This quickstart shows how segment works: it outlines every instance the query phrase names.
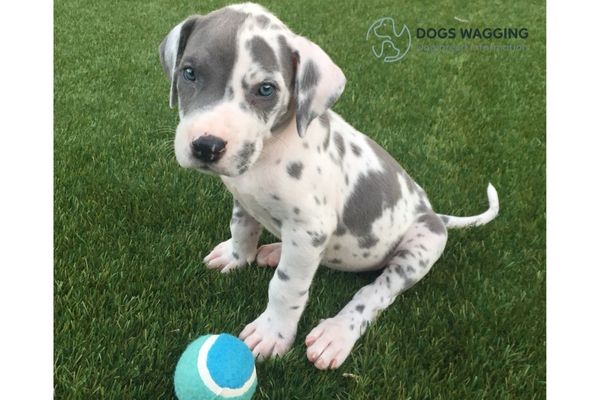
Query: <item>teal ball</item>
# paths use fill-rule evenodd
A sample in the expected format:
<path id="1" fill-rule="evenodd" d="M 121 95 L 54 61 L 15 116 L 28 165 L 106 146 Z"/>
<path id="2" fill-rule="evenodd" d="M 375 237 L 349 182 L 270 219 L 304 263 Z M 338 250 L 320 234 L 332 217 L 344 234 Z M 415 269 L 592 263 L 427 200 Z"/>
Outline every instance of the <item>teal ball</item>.
<path id="1" fill-rule="evenodd" d="M 175 394 L 179 400 L 249 400 L 256 390 L 257 382 L 254 358 L 249 348 L 240 339 L 228 334 L 220 334 L 218 335 L 204 335 L 191 342 L 181 356 L 176 367 L 174 377 Z"/>

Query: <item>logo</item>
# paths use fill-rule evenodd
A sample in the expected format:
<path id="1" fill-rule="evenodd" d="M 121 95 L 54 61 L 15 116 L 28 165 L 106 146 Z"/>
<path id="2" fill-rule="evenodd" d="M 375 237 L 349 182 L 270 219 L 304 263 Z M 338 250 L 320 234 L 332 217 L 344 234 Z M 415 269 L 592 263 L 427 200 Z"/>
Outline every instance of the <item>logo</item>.
<path id="1" fill-rule="evenodd" d="M 411 47 L 412 41 L 411 35 L 407 26 L 403 25 L 399 33 L 394 19 L 390 17 L 384 17 L 375 21 L 369 28 L 365 39 L 371 43 L 371 49 L 376 58 L 381 59 L 386 63 L 391 63 L 399 61 L 407 54 Z"/>
<path id="2" fill-rule="evenodd" d="M 482 26 L 476 27 L 470 26 L 469 21 L 457 17 L 453 18 L 458 22 L 469 25 L 455 26 L 417 26 L 413 31 L 417 35 L 413 37 L 407 25 L 403 24 L 400 30 L 393 17 L 382 17 L 371 24 L 366 35 L 367 40 L 375 57 L 386 63 L 392 63 L 402 60 L 414 46 L 418 53 L 473 51 L 489 52 L 504 51 L 521 51 L 529 49 L 526 43 L 529 36 L 529 31 L 527 27 L 519 26 Z M 413 47 L 413 39 L 415 43 Z"/>

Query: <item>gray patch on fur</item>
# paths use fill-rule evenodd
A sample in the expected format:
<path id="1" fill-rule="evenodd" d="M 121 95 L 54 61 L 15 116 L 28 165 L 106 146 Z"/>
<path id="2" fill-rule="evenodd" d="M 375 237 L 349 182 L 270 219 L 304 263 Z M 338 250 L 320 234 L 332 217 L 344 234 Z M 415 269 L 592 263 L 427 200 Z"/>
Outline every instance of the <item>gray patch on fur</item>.
<path id="1" fill-rule="evenodd" d="M 375 237 L 372 232 L 368 232 L 366 235 L 358 237 L 358 243 L 360 248 L 370 248 L 374 246 L 379 242 L 379 238 Z"/>
<path id="2" fill-rule="evenodd" d="M 279 269 L 277 269 L 277 274 L 280 280 L 281 279 L 283 281 L 288 281 L 290 279 L 288 275 Z"/>
<path id="3" fill-rule="evenodd" d="M 323 232 L 319 233 L 311 231 L 307 231 L 307 233 L 312 239 L 312 243 L 313 247 L 318 247 L 325 243 L 326 239 L 327 241 L 327 236 L 328 235 Z"/>
<path id="4" fill-rule="evenodd" d="M 249 141 L 245 141 L 242 147 L 238 152 L 236 156 L 236 162 L 237 160 L 236 166 L 240 174 L 244 172 L 248 169 L 248 164 L 249 160 L 255 151 L 255 143 Z"/>
<path id="5" fill-rule="evenodd" d="M 440 217 L 432 213 L 427 213 L 429 214 L 424 214 L 420 216 L 416 221 L 419 222 L 424 223 L 428 230 L 429 230 L 433 233 L 440 234 L 446 234 L 446 228 Z"/>
<path id="6" fill-rule="evenodd" d="M 205 108 L 223 99 L 226 93 L 226 85 L 230 80 L 237 56 L 237 34 L 240 27 L 249 14 L 230 9 L 221 9 L 203 16 L 194 16 L 189 18 L 181 29 L 184 34 L 184 27 L 189 31 L 183 35 L 186 40 L 180 40 L 176 62 L 176 71 L 188 66 L 193 68 L 196 74 L 196 81 L 188 81 L 184 79 L 177 79 L 179 72 L 175 74 L 174 88 L 178 96 L 181 109 L 184 115 L 194 110 Z"/>
<path id="7" fill-rule="evenodd" d="M 301 178 L 303 167 L 304 167 L 302 162 L 290 162 L 287 167 L 287 171 L 288 173 L 291 177 L 299 180 Z"/>
<path id="8" fill-rule="evenodd" d="M 379 240 L 372 234 L 372 224 L 383 215 L 384 210 L 394 207 L 401 197 L 401 189 L 398 178 L 401 168 L 394 159 L 372 140 L 368 139 L 370 145 L 380 161 L 384 169 L 382 172 L 376 171 L 370 171 L 366 174 L 360 175 L 344 207 L 343 218 L 343 223 L 358 240 L 360 248 L 370 248 Z"/>
<path id="9" fill-rule="evenodd" d="M 299 89 L 302 91 L 307 91 L 313 88 L 317 85 L 321 78 L 319 70 L 315 63 L 311 60 L 308 60 L 305 67 L 302 75 L 299 81 Z"/>
<path id="10" fill-rule="evenodd" d="M 388 171 L 382 172 L 371 171 L 366 175 L 361 175 L 355 185 L 353 191 L 350 195 L 344 207 L 343 218 L 343 223 L 350 231 L 355 236 L 359 238 L 359 242 L 362 242 L 361 247 L 370 247 L 378 242 L 372 233 L 372 225 L 376 220 L 380 218 L 384 210 L 394 207 L 400 197 L 400 188 L 396 174 Z"/>
<path id="11" fill-rule="evenodd" d="M 250 52 L 254 62 L 255 63 L 261 66 L 261 68 L 268 72 L 272 72 L 278 70 L 278 66 L 277 61 L 274 50 L 269 45 L 262 37 L 258 36 L 254 36 L 250 41 Z"/>
<path id="12" fill-rule="evenodd" d="M 259 27 L 264 28 L 266 28 L 269 23 L 270 23 L 270 19 L 265 15 L 258 15 L 254 17 Z"/>
<path id="13" fill-rule="evenodd" d="M 277 116 L 271 130 L 272 133 L 279 131 L 286 127 L 291 121 L 294 115 L 296 102 L 293 94 L 294 92 L 294 68 L 295 70 L 293 52 L 283 35 L 278 35 L 279 49 L 279 64 L 281 72 L 289 93 L 291 94 L 286 108 L 280 112 Z"/>
<path id="14" fill-rule="evenodd" d="M 312 102 L 314 95 L 314 90 L 321 78 L 318 68 L 312 60 L 308 60 L 305 65 L 301 76 L 296 79 L 295 96 L 297 102 L 300 97 L 300 93 L 303 93 L 303 101 L 297 104 L 296 113 L 296 119 L 297 129 L 300 136 L 304 136 L 305 131 L 311 121 L 317 116 L 312 109 Z"/>
<path id="15" fill-rule="evenodd" d="M 345 146 L 343 138 L 339 132 L 335 132 L 334 135 L 334 141 L 341 160 L 344 157 L 345 153 Z"/>
<path id="16" fill-rule="evenodd" d="M 343 224 L 342 223 L 340 218 L 338 216 L 338 223 L 334 232 L 334 235 L 339 236 L 341 236 L 345 234 L 347 230 Z"/>

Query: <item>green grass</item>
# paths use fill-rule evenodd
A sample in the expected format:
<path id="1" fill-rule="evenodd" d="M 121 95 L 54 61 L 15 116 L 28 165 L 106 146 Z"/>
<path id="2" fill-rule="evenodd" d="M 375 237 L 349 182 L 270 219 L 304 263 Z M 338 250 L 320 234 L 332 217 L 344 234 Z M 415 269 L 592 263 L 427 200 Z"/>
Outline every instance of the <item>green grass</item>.
<path id="1" fill-rule="evenodd" d="M 437 211 L 452 214 L 474 214 L 487 208 L 485 188 L 489 179 L 500 194 L 501 214 L 494 222 L 482 228 L 451 232 L 445 253 L 425 279 L 401 297 L 370 328 L 338 371 L 319 372 L 306 360 L 303 339 L 319 319 L 335 314 L 359 288 L 374 279 L 374 274 L 348 274 L 321 269 L 315 278 L 308 307 L 301 321 L 295 346 L 283 359 L 258 364 L 257 399 L 541 399 L 545 397 L 545 15 L 544 2 L 515 1 L 510 7 L 496 1 L 461 2 L 452 0 L 405 3 L 392 1 L 264 2 L 293 29 L 320 44 L 344 70 L 349 84 L 334 110 L 383 145 L 427 191 Z M 218 180 L 179 168 L 171 146 L 178 113 L 168 108 L 168 85 L 158 61 L 157 47 L 170 28 L 189 14 L 206 12 L 221 6 L 223 2 L 103 1 L 62 0 L 55 3 L 55 397 L 61 399 L 173 399 L 172 375 L 178 356 L 192 339 L 207 332 L 238 332 L 264 309 L 271 270 L 250 267 L 226 276 L 204 269 L 198 258 L 227 237 L 231 198 Z M 371 21 L 386 15 L 410 26 L 461 26 L 455 16 L 471 21 L 467 26 L 528 26 L 527 51 L 493 52 L 424 53 L 411 50 L 403 61 L 385 65 L 374 58 L 364 38 Z"/>

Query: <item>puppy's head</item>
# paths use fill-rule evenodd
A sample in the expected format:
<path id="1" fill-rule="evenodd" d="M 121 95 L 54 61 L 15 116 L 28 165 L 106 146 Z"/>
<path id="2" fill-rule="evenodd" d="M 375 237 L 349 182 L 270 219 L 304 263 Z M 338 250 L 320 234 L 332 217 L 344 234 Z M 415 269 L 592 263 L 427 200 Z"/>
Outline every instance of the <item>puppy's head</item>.
<path id="1" fill-rule="evenodd" d="M 294 34 L 279 20 L 260 6 L 248 3 L 225 7 L 204 16 L 191 16 L 172 29 L 159 48 L 161 63 L 171 83 L 170 98 L 171 107 L 178 106 L 180 119 L 175 138 L 175 153 L 179 164 L 186 168 L 194 168 L 209 173 L 237 176 L 249 169 L 260 157 L 264 142 L 292 125 L 302 137 L 310 122 L 329 108 L 342 93 L 346 80 L 342 72 L 319 46 L 300 36 Z"/>

